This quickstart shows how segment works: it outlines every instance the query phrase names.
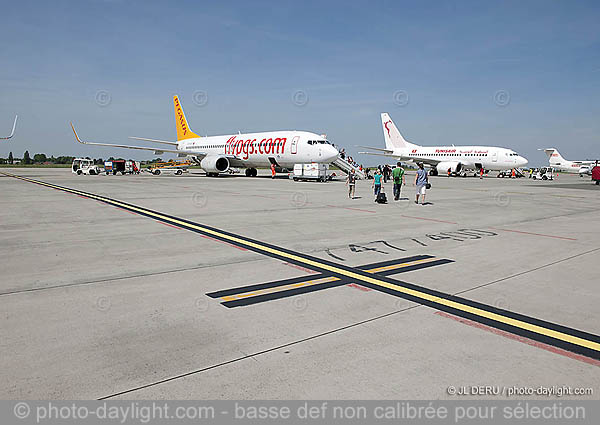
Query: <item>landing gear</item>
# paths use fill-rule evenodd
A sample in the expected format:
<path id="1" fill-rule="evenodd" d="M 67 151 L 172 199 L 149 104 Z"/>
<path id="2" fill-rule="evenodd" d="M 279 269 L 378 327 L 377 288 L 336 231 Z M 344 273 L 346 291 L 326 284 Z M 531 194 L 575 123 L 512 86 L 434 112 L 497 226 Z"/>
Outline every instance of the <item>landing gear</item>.
<path id="1" fill-rule="evenodd" d="M 257 170 L 254 168 L 246 168 L 245 173 L 246 177 L 256 177 L 257 175 Z"/>

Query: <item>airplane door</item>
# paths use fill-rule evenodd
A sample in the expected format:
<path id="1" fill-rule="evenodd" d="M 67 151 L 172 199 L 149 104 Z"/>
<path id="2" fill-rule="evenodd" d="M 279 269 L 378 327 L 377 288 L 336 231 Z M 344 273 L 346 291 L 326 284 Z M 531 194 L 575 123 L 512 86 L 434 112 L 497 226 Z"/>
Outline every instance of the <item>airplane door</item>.
<path id="1" fill-rule="evenodd" d="M 291 154 L 297 154 L 297 148 L 298 144 L 299 136 L 295 136 L 292 140 L 291 145 Z"/>
<path id="2" fill-rule="evenodd" d="M 492 162 L 497 162 L 498 160 L 498 153 L 496 150 L 494 153 L 493 151 L 492 158 Z"/>

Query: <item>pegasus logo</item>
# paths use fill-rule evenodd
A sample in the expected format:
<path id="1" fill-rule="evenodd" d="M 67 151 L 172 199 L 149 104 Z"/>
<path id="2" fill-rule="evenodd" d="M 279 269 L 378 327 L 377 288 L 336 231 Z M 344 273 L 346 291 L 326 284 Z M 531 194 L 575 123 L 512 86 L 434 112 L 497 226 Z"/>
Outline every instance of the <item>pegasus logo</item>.
<path id="1" fill-rule="evenodd" d="M 388 126 L 388 125 L 393 122 L 390 120 L 386 122 L 385 121 L 384 126 L 388 134 L 388 137 L 391 137 L 390 132 L 390 130 Z"/>
<path id="2" fill-rule="evenodd" d="M 178 99 L 176 99 L 175 104 L 177 117 L 178 117 L 181 129 L 182 129 L 183 135 L 186 135 L 187 131 L 187 127 L 185 119 Z"/>

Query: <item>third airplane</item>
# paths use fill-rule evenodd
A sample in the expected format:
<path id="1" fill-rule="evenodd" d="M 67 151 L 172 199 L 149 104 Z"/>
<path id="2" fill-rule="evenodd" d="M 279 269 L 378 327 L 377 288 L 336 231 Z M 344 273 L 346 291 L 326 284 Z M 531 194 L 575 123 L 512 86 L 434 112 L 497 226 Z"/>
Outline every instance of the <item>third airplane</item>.
<path id="1" fill-rule="evenodd" d="M 189 126 L 178 97 L 174 96 L 174 102 L 177 137 L 177 142 L 134 137 L 134 139 L 157 143 L 167 147 L 144 147 L 127 145 L 89 142 L 81 140 L 71 123 L 73 131 L 78 142 L 89 145 L 107 146 L 152 151 L 156 154 L 169 153 L 175 153 L 182 157 L 187 156 L 192 157 L 209 176 L 216 176 L 227 171 L 232 167 L 246 168 L 246 176 L 257 176 L 257 167 L 270 167 L 273 163 L 277 170 L 289 169 L 298 163 L 331 163 L 338 158 L 338 150 L 323 137 L 314 133 L 303 131 L 278 131 L 202 137 L 193 132 Z"/>
<path id="2" fill-rule="evenodd" d="M 591 173 L 591 168 L 598 162 L 593 160 L 579 161 L 570 161 L 563 158 L 556 148 L 546 148 L 544 149 L 538 149 L 544 151 L 548 156 L 550 166 L 559 171 L 570 173 L 579 173 L 580 175 L 589 174 Z"/>
<path id="3" fill-rule="evenodd" d="M 422 146 L 411 143 L 405 140 L 387 113 L 382 113 L 381 117 L 386 147 L 385 149 L 368 147 L 379 152 L 360 152 L 367 154 L 389 156 L 404 161 L 422 162 L 431 168 L 431 174 L 446 173 L 449 169 L 452 174 L 456 174 L 467 169 L 476 170 L 482 169 L 499 171 L 522 167 L 529 163 L 526 159 L 510 149 L 498 147 L 484 146 Z"/>

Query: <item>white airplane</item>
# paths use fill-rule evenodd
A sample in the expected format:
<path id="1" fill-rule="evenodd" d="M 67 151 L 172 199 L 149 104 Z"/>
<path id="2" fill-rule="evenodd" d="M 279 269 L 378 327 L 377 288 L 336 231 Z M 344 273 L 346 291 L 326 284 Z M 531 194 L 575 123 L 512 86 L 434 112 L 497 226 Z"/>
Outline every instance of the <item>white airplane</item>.
<path id="1" fill-rule="evenodd" d="M 546 148 L 544 149 L 538 149 L 544 151 L 548 155 L 549 161 L 549 165 L 555 169 L 559 171 L 570 173 L 579 173 L 580 176 L 591 173 L 591 170 L 597 161 L 590 160 L 582 161 L 570 161 L 563 158 L 560 154 L 557 149 L 553 148 Z"/>
<path id="2" fill-rule="evenodd" d="M 450 170 L 452 174 L 456 174 L 467 169 L 476 170 L 482 169 L 500 171 L 525 166 L 529 161 L 510 149 L 487 146 L 435 146 L 427 147 L 410 143 L 404 139 L 387 113 L 381 113 L 386 149 L 366 147 L 380 152 L 359 152 L 365 154 L 388 156 L 407 161 L 421 162 L 430 167 L 432 175 L 445 174 Z"/>
<path id="3" fill-rule="evenodd" d="M 331 163 L 338 158 L 338 150 L 323 137 L 314 133 L 303 131 L 278 131 L 202 137 L 193 132 L 189 126 L 178 97 L 174 95 L 174 102 L 177 137 L 177 142 L 135 137 L 131 138 L 170 146 L 170 148 L 159 147 L 157 148 L 115 144 L 87 142 L 80 139 L 71 122 L 71 126 L 78 142 L 89 145 L 106 146 L 153 151 L 157 155 L 164 153 L 175 153 L 182 157 L 188 156 L 198 163 L 208 176 L 217 176 L 228 171 L 232 167 L 246 168 L 245 176 L 257 176 L 256 167 L 269 167 L 275 163 L 277 173 L 287 169 L 293 169 L 294 164 L 303 163 Z"/>
<path id="4" fill-rule="evenodd" d="M 10 135 L 7 137 L 0 137 L 0 140 L 6 140 L 11 139 L 14 135 L 16 127 L 18 116 L 17 114 L 15 117 L 15 119 L 13 125 L 12 131 Z"/>

